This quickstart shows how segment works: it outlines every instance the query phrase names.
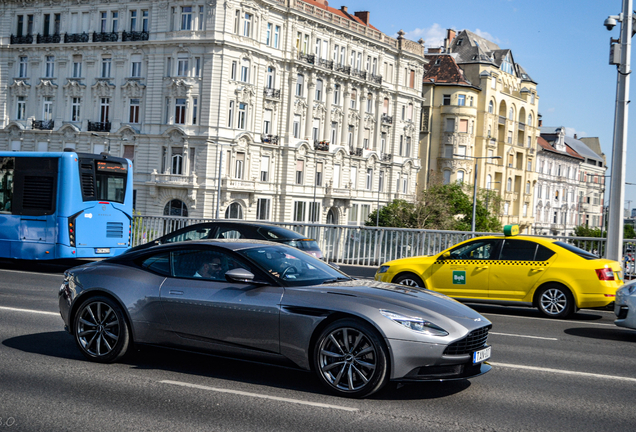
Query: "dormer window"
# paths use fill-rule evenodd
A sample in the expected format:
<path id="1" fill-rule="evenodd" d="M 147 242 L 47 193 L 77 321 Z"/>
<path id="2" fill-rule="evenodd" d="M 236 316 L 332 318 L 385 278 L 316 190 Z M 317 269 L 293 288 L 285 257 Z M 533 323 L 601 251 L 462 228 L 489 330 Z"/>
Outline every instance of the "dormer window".
<path id="1" fill-rule="evenodd" d="M 441 60 L 439 57 L 437 60 L 436 58 L 434 65 L 439 65 L 441 64 Z"/>
<path id="2" fill-rule="evenodd" d="M 462 44 L 463 40 L 463 38 L 459 38 L 456 43 L 456 46 L 460 46 Z"/>

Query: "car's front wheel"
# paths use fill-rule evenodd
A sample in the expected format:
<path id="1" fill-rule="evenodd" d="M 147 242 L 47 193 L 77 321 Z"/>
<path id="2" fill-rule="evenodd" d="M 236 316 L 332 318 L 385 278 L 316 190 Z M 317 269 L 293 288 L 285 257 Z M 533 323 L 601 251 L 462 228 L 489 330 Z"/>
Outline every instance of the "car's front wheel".
<path id="1" fill-rule="evenodd" d="M 569 316 L 575 311 L 574 300 L 570 291 L 561 285 L 557 284 L 549 284 L 541 287 L 537 295 L 537 305 L 540 312 L 545 316 L 551 318 L 565 318 Z"/>
<path id="2" fill-rule="evenodd" d="M 400 275 L 393 280 L 393 283 L 405 285 L 413 287 L 420 287 L 424 288 L 425 284 L 420 277 L 412 273 L 405 273 Z"/>
<path id="3" fill-rule="evenodd" d="M 387 348 L 376 330 L 366 323 L 356 319 L 342 319 L 334 322 L 325 328 L 317 339 L 314 347 L 313 356 L 314 368 L 321 382 L 331 391 L 341 396 L 352 397 L 365 397 L 381 389 L 389 380 Z"/>
<path id="4" fill-rule="evenodd" d="M 76 342 L 80 350 L 85 357 L 92 361 L 103 363 L 115 362 L 126 354 L 130 342 L 129 329 L 121 307 L 114 301 L 107 297 L 91 297 L 80 305 L 75 316 L 73 329 Z"/>

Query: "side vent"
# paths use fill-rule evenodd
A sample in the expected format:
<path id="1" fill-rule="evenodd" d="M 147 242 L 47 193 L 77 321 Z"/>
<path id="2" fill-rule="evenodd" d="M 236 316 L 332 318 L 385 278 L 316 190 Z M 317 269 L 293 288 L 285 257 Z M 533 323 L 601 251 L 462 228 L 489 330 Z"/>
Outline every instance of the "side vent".
<path id="1" fill-rule="evenodd" d="M 25 176 L 24 184 L 23 203 L 23 208 L 26 209 L 47 211 L 53 209 L 53 201 L 54 177 L 29 176 Z"/>
<path id="2" fill-rule="evenodd" d="M 83 195 L 87 197 L 95 197 L 95 190 L 94 177 L 92 173 L 81 173 L 81 184 Z"/>
<path id="3" fill-rule="evenodd" d="M 123 223 L 119 222 L 107 222 L 107 228 L 106 237 L 109 238 L 123 238 L 124 234 L 124 230 Z"/>

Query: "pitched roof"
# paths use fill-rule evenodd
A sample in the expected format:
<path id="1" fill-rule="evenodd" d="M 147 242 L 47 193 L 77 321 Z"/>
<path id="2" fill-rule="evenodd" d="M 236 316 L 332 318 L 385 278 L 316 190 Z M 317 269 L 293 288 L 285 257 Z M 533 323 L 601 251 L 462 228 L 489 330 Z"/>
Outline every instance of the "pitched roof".
<path id="1" fill-rule="evenodd" d="M 327 0 L 300 0 L 311 5 L 328 11 L 343 18 L 346 18 L 359 24 L 367 26 L 375 30 L 379 31 L 377 28 L 370 24 L 366 24 L 363 20 L 354 14 L 353 15 L 349 13 L 345 10 L 329 7 Z"/>
<path id="2" fill-rule="evenodd" d="M 539 136 L 537 142 L 543 150 L 558 154 L 565 156 L 568 156 L 582 160 L 585 160 L 585 158 L 579 154 L 577 152 L 567 145 L 565 146 L 566 150 L 565 152 L 560 151 L 554 148 L 543 136 Z"/>
<path id="3" fill-rule="evenodd" d="M 437 84 L 450 84 L 468 86 L 472 86 L 472 84 L 465 78 L 462 70 L 457 64 L 451 55 L 447 54 L 438 54 L 436 55 L 425 55 L 425 58 L 430 62 L 426 66 L 426 70 L 423 79 L 424 84 L 434 83 Z"/>

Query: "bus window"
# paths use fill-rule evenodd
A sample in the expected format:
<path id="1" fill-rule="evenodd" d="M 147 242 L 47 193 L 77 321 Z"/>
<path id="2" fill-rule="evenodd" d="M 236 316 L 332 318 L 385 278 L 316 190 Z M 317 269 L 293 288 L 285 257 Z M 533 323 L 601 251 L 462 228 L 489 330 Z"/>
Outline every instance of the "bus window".
<path id="1" fill-rule="evenodd" d="M 8 157 L 0 158 L 0 212 L 11 212 L 13 199 L 13 185 L 14 163 L 14 158 Z"/>

